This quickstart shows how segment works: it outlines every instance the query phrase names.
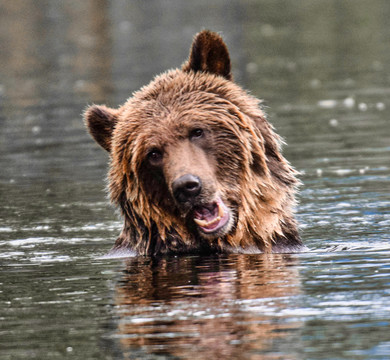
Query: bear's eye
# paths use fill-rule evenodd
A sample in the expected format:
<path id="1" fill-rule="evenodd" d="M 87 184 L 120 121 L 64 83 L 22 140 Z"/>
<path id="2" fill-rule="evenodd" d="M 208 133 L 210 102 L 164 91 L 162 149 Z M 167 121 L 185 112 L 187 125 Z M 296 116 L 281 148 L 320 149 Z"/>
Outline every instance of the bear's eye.
<path id="1" fill-rule="evenodd" d="M 163 155 L 161 151 L 157 149 L 153 149 L 148 153 L 147 157 L 150 164 L 156 166 L 160 165 L 163 157 Z"/>
<path id="2" fill-rule="evenodd" d="M 200 138 L 204 135 L 204 133 L 203 129 L 197 128 L 192 130 L 191 131 L 189 136 L 191 139 Z"/>

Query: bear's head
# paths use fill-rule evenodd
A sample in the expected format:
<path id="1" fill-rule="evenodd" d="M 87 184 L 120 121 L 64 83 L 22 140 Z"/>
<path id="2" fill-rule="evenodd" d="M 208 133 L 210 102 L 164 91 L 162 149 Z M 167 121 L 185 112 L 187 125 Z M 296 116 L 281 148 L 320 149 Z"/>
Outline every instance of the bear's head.
<path id="1" fill-rule="evenodd" d="M 270 251 L 279 237 L 283 243 L 291 243 L 292 238 L 299 239 L 291 208 L 294 204 L 294 194 L 297 183 L 294 171 L 280 153 L 280 139 L 266 120 L 258 101 L 233 82 L 231 72 L 230 59 L 226 45 L 218 34 L 203 30 L 195 38 L 187 61 L 182 68 L 169 71 L 157 76 L 152 82 L 135 93 L 124 105 L 117 109 L 94 105 L 88 108 L 85 113 L 86 124 L 93 138 L 110 154 L 109 189 L 112 202 L 119 205 L 125 218 L 124 228 L 117 242 L 117 247 L 128 247 L 139 253 L 184 252 L 216 249 L 220 251 Z"/>

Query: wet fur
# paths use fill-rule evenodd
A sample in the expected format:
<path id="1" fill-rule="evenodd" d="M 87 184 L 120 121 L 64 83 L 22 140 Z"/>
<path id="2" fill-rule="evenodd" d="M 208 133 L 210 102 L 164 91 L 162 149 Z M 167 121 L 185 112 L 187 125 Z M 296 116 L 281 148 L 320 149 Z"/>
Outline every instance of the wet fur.
<path id="1" fill-rule="evenodd" d="M 232 81 L 228 51 L 222 39 L 215 33 L 204 31 L 196 36 L 188 60 L 181 69 L 172 70 L 159 75 L 149 84 L 137 92 L 122 106 L 116 110 L 94 105 L 87 109 L 85 116 L 87 126 L 94 139 L 110 153 L 109 191 L 112 202 L 120 207 L 125 220 L 124 227 L 114 246 L 114 250 L 128 249 L 139 254 L 236 252 L 241 253 L 270 252 L 294 252 L 303 249 L 293 214 L 296 188 L 298 184 L 295 171 L 281 154 L 281 140 L 266 120 L 258 99 L 254 98 Z M 229 233 L 216 238 L 201 236 L 191 218 L 191 204 L 179 205 L 172 195 L 171 183 L 174 179 L 188 171 L 202 178 L 203 189 L 196 202 L 205 203 L 218 192 L 231 209 L 233 224 Z M 162 149 L 165 155 L 163 166 L 152 166 L 146 159 L 151 149 Z M 203 143 L 196 143 L 190 134 L 195 128 L 203 128 L 204 134 Z"/>

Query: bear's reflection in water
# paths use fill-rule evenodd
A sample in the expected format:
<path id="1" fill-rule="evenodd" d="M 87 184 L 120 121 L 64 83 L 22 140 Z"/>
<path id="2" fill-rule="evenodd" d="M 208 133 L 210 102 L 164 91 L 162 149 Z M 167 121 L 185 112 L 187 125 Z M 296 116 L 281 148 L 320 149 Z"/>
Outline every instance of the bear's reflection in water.
<path id="1" fill-rule="evenodd" d="M 115 299 L 119 316 L 117 337 L 120 341 L 122 350 L 126 359 L 157 355 L 179 358 L 229 358 L 274 359 L 288 349 L 289 360 L 294 357 L 290 350 L 299 343 L 301 323 L 283 316 L 283 310 L 290 305 L 290 301 L 301 293 L 296 258 L 291 256 L 278 254 L 264 255 L 234 255 L 203 257 L 199 256 L 155 259 L 147 258 L 136 258 L 128 262 L 122 278 L 117 285 Z"/>

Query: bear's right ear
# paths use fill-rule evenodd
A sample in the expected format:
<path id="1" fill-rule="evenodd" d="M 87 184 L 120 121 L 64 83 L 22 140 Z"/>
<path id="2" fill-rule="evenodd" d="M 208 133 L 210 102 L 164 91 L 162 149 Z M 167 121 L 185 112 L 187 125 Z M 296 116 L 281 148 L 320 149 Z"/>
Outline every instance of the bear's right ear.
<path id="1" fill-rule="evenodd" d="M 182 68 L 183 71 L 187 72 L 191 71 L 198 72 L 206 72 L 219 75 L 229 80 L 232 80 L 230 56 L 226 45 L 221 37 L 217 33 L 205 30 L 197 34 L 194 39 L 190 52 L 189 58 Z"/>
<path id="2" fill-rule="evenodd" d="M 109 108 L 103 105 L 99 106 L 97 105 L 93 105 L 88 107 L 84 113 L 84 120 L 89 132 L 96 142 L 101 146 L 107 151 L 110 152 L 111 150 L 111 144 L 112 134 L 114 129 L 117 122 L 117 110 Z"/>

